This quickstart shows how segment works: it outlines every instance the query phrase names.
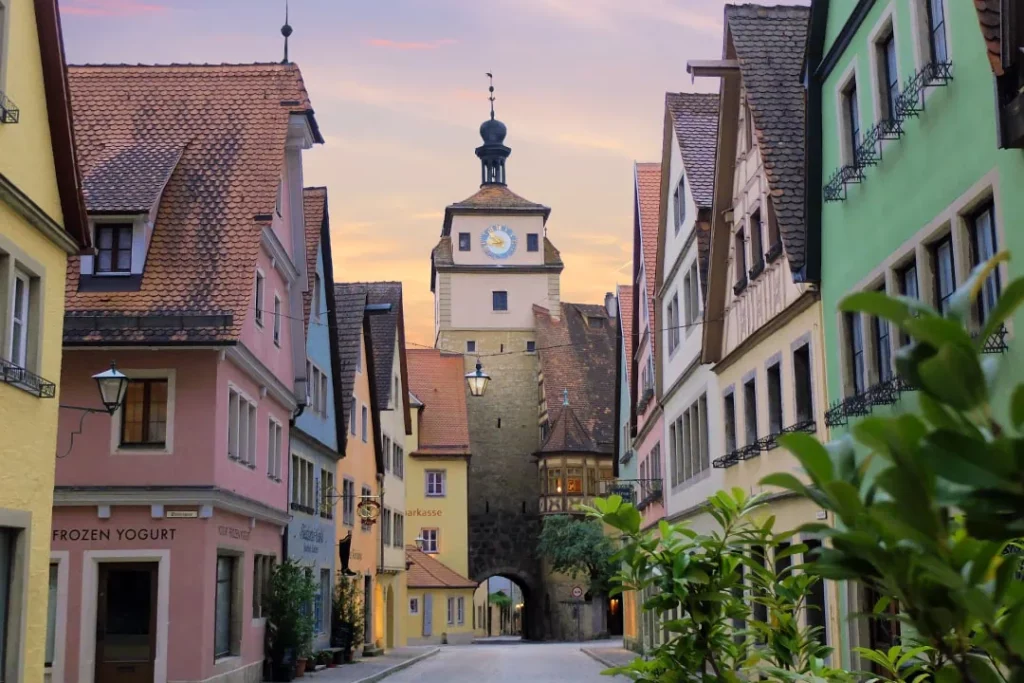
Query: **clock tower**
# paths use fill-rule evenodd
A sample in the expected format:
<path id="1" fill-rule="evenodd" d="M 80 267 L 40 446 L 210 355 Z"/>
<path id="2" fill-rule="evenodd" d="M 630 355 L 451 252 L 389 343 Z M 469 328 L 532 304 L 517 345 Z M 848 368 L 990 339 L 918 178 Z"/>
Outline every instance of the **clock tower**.
<path id="1" fill-rule="evenodd" d="M 539 420 L 539 366 L 536 353 L 535 307 L 543 308 L 556 318 L 560 312 L 560 275 L 563 265 L 558 251 L 546 236 L 546 224 L 551 209 L 513 193 L 507 186 L 507 160 L 512 150 L 505 145 L 507 126 L 494 118 L 492 94 L 491 116 L 479 127 L 483 143 L 475 151 L 481 162 L 481 186 L 475 194 L 446 208 L 440 239 L 431 255 L 431 288 L 434 295 L 435 347 L 464 355 L 466 372 L 473 370 L 478 360 L 492 379 L 483 397 L 467 396 L 471 447 L 468 490 L 470 577 L 479 582 L 498 575 L 511 578 L 524 590 L 524 638 L 545 638 L 544 588 L 540 562 L 534 555 L 540 527 L 539 505 L 540 489 L 535 453 L 539 450 L 541 439 Z"/>

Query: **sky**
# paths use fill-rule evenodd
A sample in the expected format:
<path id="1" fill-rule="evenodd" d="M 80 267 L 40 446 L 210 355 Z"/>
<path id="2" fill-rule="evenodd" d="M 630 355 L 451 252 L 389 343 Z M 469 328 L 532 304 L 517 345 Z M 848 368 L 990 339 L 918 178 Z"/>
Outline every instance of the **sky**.
<path id="1" fill-rule="evenodd" d="M 488 116 L 486 71 L 494 72 L 496 116 L 508 126 L 507 184 L 515 193 L 552 208 L 547 234 L 563 257 L 562 300 L 601 304 L 605 293 L 631 278 L 634 161 L 660 161 L 665 91 L 717 91 L 717 80 L 691 81 L 684 68 L 688 60 L 721 57 L 723 0 L 289 0 L 289 58 L 300 66 L 325 142 L 304 155 L 304 184 L 327 185 L 335 281 L 401 280 L 404 292 L 407 341 L 432 346 L 433 301 L 429 286 L 429 255 L 440 234 L 445 206 L 471 196 L 479 186 L 478 127 Z M 284 0 L 60 0 L 68 63 L 234 63 L 280 61 L 283 51 Z"/>

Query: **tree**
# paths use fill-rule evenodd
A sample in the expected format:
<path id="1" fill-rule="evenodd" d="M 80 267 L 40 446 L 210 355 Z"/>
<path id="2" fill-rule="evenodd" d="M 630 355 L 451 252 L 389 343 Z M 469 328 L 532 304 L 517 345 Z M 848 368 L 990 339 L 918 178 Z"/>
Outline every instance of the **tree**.
<path id="1" fill-rule="evenodd" d="M 310 568 L 301 566 L 293 558 L 287 558 L 274 568 L 270 578 L 270 589 L 267 597 L 268 635 L 269 654 L 276 666 L 290 667 L 297 657 L 306 657 L 309 653 L 314 633 L 314 616 L 311 607 L 316 596 L 317 588 Z"/>
<path id="2" fill-rule="evenodd" d="M 588 580 L 591 591 L 604 593 L 608 590 L 610 578 L 616 573 L 617 565 L 613 558 L 616 552 L 611 540 L 605 533 L 601 523 L 594 519 L 582 518 L 569 515 L 554 515 L 545 517 L 538 544 L 538 553 L 550 562 L 553 570 L 576 578 L 583 574 Z"/>

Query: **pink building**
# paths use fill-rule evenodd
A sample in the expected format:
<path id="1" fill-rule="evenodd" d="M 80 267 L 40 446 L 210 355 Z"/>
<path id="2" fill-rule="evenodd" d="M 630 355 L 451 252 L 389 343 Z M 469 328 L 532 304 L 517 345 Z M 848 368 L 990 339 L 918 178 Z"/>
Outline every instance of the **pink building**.
<path id="1" fill-rule="evenodd" d="M 54 502 L 51 575 L 56 575 L 54 681 L 73 683 L 155 681 L 253 682 L 262 680 L 265 624 L 262 601 L 271 567 L 282 555 L 282 534 L 289 521 L 289 422 L 307 402 L 302 296 L 308 284 L 303 215 L 301 152 L 322 140 L 297 66 L 267 65 L 74 67 L 69 76 L 86 201 L 97 252 L 69 260 L 61 404 L 99 406 L 92 375 L 113 363 L 130 378 L 124 407 L 112 416 L 61 410 Z"/>
<path id="2" fill-rule="evenodd" d="M 655 301 L 657 243 L 661 195 L 661 167 L 659 163 L 636 163 L 634 170 L 635 187 L 633 281 L 632 367 L 630 374 L 632 405 L 631 419 L 634 455 L 638 463 L 634 502 L 641 511 L 645 528 L 655 523 L 664 516 L 662 484 L 665 469 L 661 443 L 663 434 L 660 395 L 655 369 L 655 342 L 658 330 Z"/>

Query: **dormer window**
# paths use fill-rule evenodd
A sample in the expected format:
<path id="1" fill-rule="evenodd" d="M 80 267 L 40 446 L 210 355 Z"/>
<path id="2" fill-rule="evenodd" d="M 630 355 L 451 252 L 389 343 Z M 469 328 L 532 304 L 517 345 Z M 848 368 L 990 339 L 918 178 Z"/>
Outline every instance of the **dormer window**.
<path id="1" fill-rule="evenodd" d="M 96 233 L 97 253 L 95 273 L 108 275 L 123 274 L 129 274 L 131 270 L 133 223 L 105 223 L 96 226 Z"/>

